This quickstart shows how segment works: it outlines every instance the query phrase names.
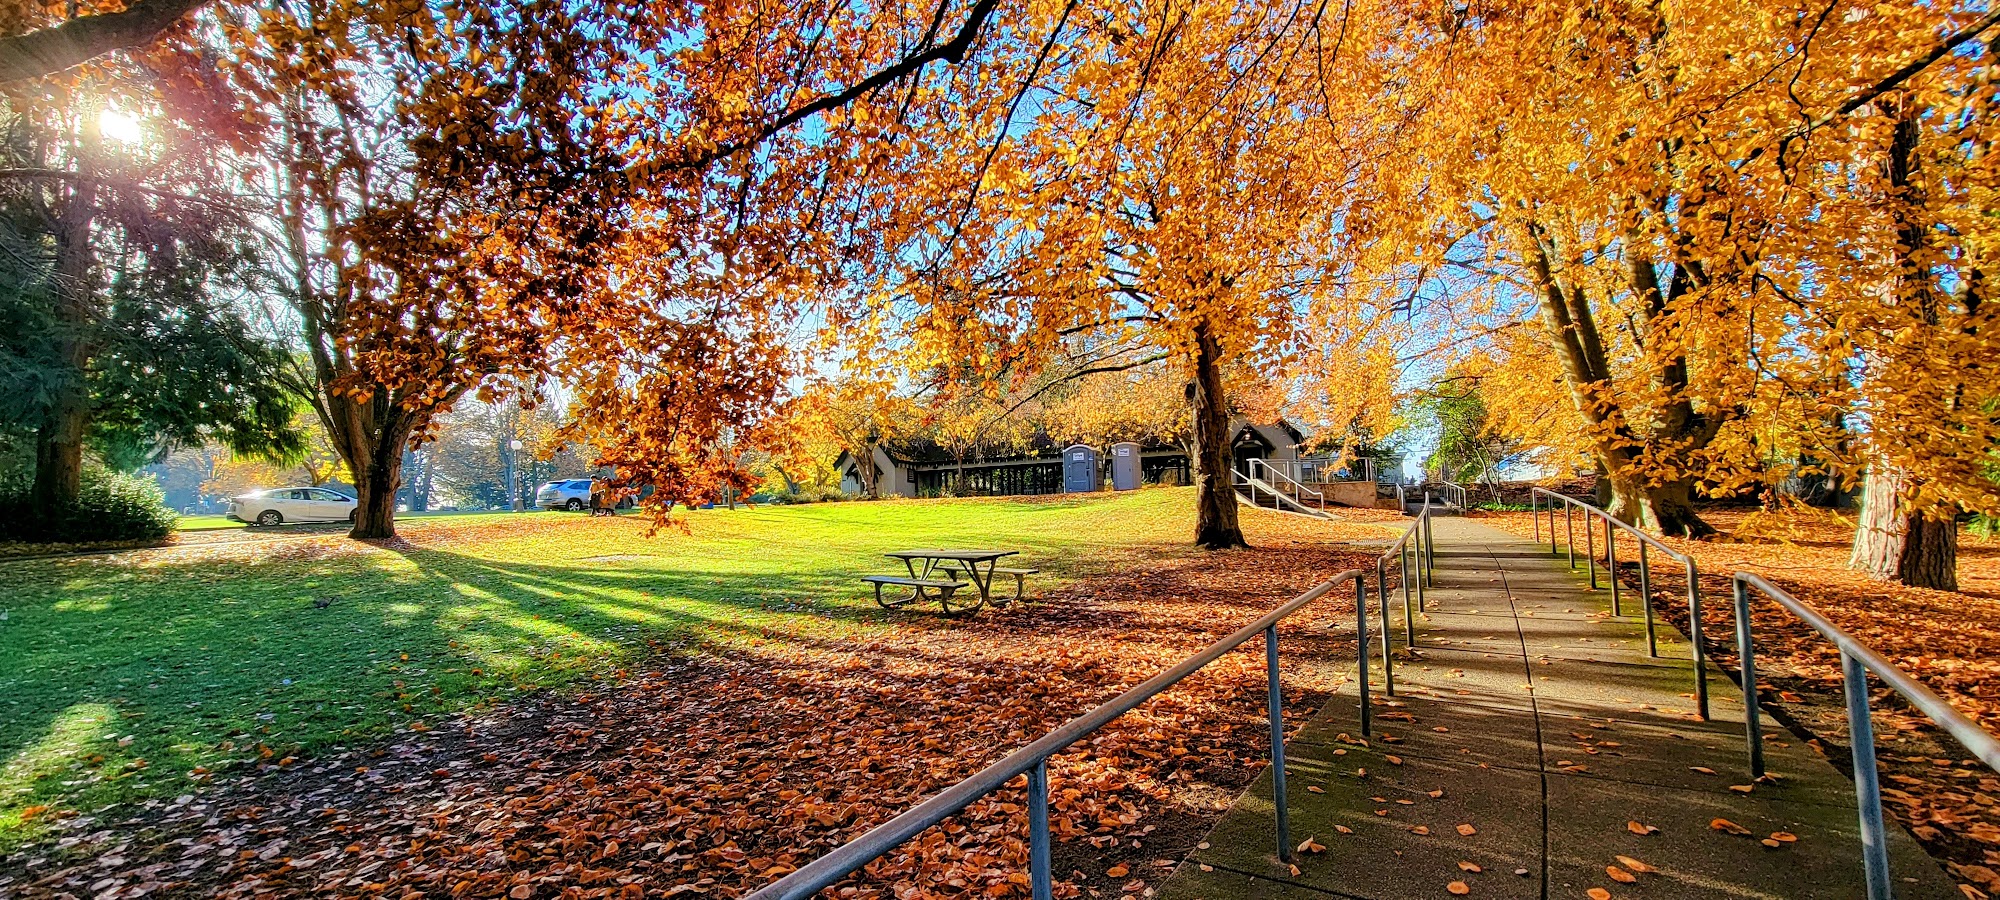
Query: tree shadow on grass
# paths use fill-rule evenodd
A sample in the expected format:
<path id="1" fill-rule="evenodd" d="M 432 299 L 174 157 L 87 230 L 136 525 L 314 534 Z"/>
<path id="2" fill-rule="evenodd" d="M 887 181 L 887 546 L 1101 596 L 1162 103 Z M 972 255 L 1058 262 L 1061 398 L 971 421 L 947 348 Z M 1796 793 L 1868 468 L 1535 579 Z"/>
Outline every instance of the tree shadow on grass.
<path id="1" fill-rule="evenodd" d="M 713 644 L 847 653 L 866 643 L 870 654 L 944 668 L 961 662 L 926 646 L 925 634 L 969 630 L 1005 642 L 1010 628 L 1001 612 L 954 620 L 920 605 L 889 612 L 875 606 L 861 574 L 895 568 L 871 542 L 927 543 L 940 535 L 859 534 L 851 552 L 829 567 L 822 556 L 794 561 L 801 572 L 721 572 L 745 559 L 733 545 L 718 557 L 678 559 L 676 551 L 618 554 L 593 562 L 517 561 L 401 542 L 355 557 L 260 560 L 254 564 L 194 560 L 148 567 L 70 567 L 20 593 L 13 620 L 0 631 L 0 846 L 22 832 L 12 820 L 21 808 L 44 804 L 79 808 L 184 792 L 210 775 L 372 741 L 425 720 L 513 701 L 538 691 L 603 677 L 659 651 Z M 1140 572 L 1162 565 L 1232 563 L 1176 546 L 1153 546 L 1051 526 L 1005 537 L 1044 570 L 1043 587 L 1064 576 Z M 1216 595 L 1217 616 L 1250 615 L 1266 599 Z M 1093 610 L 1093 625 L 1118 631 L 1138 609 Z M 1200 591 L 1181 575 L 1163 575 L 1159 590 Z M 1035 610 L 1044 625 L 1078 613 L 1064 607 Z M 908 640 L 855 640 L 892 631 Z M 944 541 L 967 538 L 946 529 Z"/>
<path id="2" fill-rule="evenodd" d="M 688 642 L 767 640 L 788 633 L 830 634 L 867 628 L 892 616 L 859 599 L 858 583 L 844 572 L 745 575 L 590 565 L 510 562 L 404 546 L 393 551 L 412 566 L 399 571 L 376 564 L 342 565 L 331 573 L 287 562 L 250 580 L 223 576 L 199 564 L 161 566 L 139 580 L 126 571 L 96 571 L 10 600 L 10 619 L 0 637 L 0 825 L 0 846 L 23 809 L 41 805 L 86 807 L 187 790 L 213 772 L 372 739 L 430 717 L 491 705 L 610 672 L 660 648 Z"/>

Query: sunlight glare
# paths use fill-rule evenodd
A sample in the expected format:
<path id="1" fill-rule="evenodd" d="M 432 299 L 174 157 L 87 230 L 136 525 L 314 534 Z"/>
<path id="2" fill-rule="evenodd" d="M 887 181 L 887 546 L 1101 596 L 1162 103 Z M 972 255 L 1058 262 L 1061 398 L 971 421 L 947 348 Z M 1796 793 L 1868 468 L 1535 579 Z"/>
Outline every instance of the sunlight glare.
<path id="1" fill-rule="evenodd" d="M 100 115 L 98 124 L 101 132 L 105 137 L 127 144 L 137 144 L 144 140 L 144 130 L 139 120 L 125 113 L 111 109 L 105 109 Z"/>

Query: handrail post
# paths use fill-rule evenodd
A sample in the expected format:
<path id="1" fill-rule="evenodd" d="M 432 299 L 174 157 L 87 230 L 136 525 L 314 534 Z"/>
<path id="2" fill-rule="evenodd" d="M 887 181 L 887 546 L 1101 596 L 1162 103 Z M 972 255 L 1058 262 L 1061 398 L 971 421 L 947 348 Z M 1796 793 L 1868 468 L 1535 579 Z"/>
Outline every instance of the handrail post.
<path id="1" fill-rule="evenodd" d="M 1414 611 L 1412 607 L 1412 597 L 1410 573 L 1410 559 L 1412 553 L 1409 540 L 1405 540 L 1399 553 L 1400 577 L 1404 606 L 1406 630 L 1406 647 L 1414 647 Z"/>
<path id="2" fill-rule="evenodd" d="M 1842 652 L 1843 679 L 1854 775 L 1857 791 L 1859 826 L 1869 900 L 1889 900 L 1892 896 L 1886 846 L 1880 787 L 1869 702 L 1866 667 L 1843 647 Z"/>
<path id="3" fill-rule="evenodd" d="M 1369 635 L 1365 591 L 1362 580 L 1357 577 L 1355 588 L 1355 606 L 1356 612 L 1359 704 L 1361 733 L 1365 736 L 1371 735 L 1371 719 L 1369 677 Z"/>
<path id="4" fill-rule="evenodd" d="M 1639 578 L 1649 657 L 1654 658 L 1659 657 L 1650 583 L 1650 574 L 1648 556 L 1648 545 L 1646 541 L 1639 540 Z"/>
<path id="5" fill-rule="evenodd" d="M 1048 809 L 1048 793 L 1047 758 L 1042 758 L 1028 773 L 1028 799 L 1030 826 L 1030 881 L 1033 900 L 1053 900 Z"/>
<path id="6" fill-rule="evenodd" d="M 1567 552 L 1569 569 L 1573 571 L 1575 567 L 1574 538 L 1574 505 L 1570 503 L 1564 503 L 1565 535 L 1565 548 Z"/>
<path id="7" fill-rule="evenodd" d="M 1545 506 L 1548 518 L 1548 530 L 1550 542 L 1550 550 L 1552 557 L 1557 551 L 1557 544 L 1555 524 L 1555 508 L 1554 497 L 1550 496 L 1550 503 Z"/>
<path id="8" fill-rule="evenodd" d="M 1741 684 L 1746 710 L 1746 738 L 1750 769 L 1753 779 L 1765 775 L 1761 732 L 1759 695 L 1753 645 L 1748 586 L 1740 578 L 1732 579 Z"/>
<path id="9" fill-rule="evenodd" d="M 1271 733 L 1271 764 L 1274 781 L 1274 802 L 1276 810 L 1276 839 L 1279 859 L 1290 862 L 1292 854 L 1289 838 L 1288 804 L 1287 799 L 1278 634 L 1275 621 L 1265 629 L 1268 689 L 1268 711 Z M 1357 587 L 1366 579 L 1356 576 Z M 1365 634 L 1363 640 L 1364 672 L 1365 668 Z"/>
<path id="10" fill-rule="evenodd" d="M 1692 556 L 1684 556 L 1687 582 L 1687 595 L 1690 611 L 1690 639 L 1692 646 L 1692 658 L 1695 675 L 1696 698 L 1699 718 L 1705 721 L 1710 718 L 1709 695 L 1706 675 L 1705 654 L 1702 627 L 1698 568 Z"/>
<path id="11" fill-rule="evenodd" d="M 1616 543 L 1616 533 L 1612 518 L 1607 514 L 1605 522 L 1607 562 L 1612 598 L 1613 615 L 1622 617 L 1621 596 L 1617 568 Z"/>
<path id="12" fill-rule="evenodd" d="M 1434 588 L 1435 552 L 1435 540 L 1433 526 L 1434 520 L 1427 495 L 1425 508 L 1421 523 L 1425 533 L 1423 569 L 1423 575 L 1425 584 Z"/>
<path id="13" fill-rule="evenodd" d="M 1395 692 L 1393 672 L 1391 622 L 1389 599 L 1384 581 L 1384 559 L 1377 558 L 1377 593 L 1380 605 L 1381 639 L 1380 643 L 1384 661 L 1384 694 L 1393 698 Z M 1366 581 L 1362 577 L 1356 581 Z"/>
<path id="14" fill-rule="evenodd" d="M 1589 521 L 1590 513 L 1586 511 L 1584 516 L 1585 522 L 1584 528 L 1586 535 L 1586 567 L 1588 571 L 1591 591 L 1599 588 L 1597 573 L 1597 559 L 1594 535 L 1594 531 Z"/>
<path id="15" fill-rule="evenodd" d="M 1416 524 L 1410 548 L 1410 564 L 1415 567 L 1414 572 L 1406 566 L 1405 573 L 1406 577 L 1414 575 L 1414 580 L 1417 608 L 1419 612 L 1425 610 L 1425 586 L 1422 573 L 1422 548 L 1421 521 Z"/>
<path id="16" fill-rule="evenodd" d="M 1538 545 L 1540 538 L 1540 522 L 1539 497 L 1531 490 L 1530 496 L 1531 518 L 1533 525 L 1533 539 Z M 1496 504 L 1498 498 L 1496 494 Z"/>

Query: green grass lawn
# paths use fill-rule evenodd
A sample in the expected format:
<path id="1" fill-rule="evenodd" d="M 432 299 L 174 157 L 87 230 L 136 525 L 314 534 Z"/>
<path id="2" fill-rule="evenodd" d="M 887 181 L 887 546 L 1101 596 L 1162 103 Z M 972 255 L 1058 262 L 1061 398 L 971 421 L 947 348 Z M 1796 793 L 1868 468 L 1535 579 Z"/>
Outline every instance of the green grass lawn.
<path id="1" fill-rule="evenodd" d="M 374 739 L 455 713 L 610 674 L 659 647 L 856 635 L 922 612 L 882 613 L 856 575 L 891 570 L 883 551 L 928 545 L 1014 548 L 1056 578 L 1114 567 L 1138 555 L 1186 553 L 1194 499 L 1189 489 L 1157 489 L 1103 498 L 856 503 L 691 512 L 686 531 L 668 528 L 649 538 L 640 517 L 487 514 L 410 523 L 404 549 L 379 549 L 329 536 L 303 553 L 295 542 L 240 546 L 224 558 L 161 553 L 149 558 L 41 560 L 0 564 L 0 847 L 19 843 L 56 812 L 187 791 L 215 773 Z"/>
<path id="2" fill-rule="evenodd" d="M 223 515 L 191 515 L 180 517 L 175 530 L 183 532 L 241 529 L 248 527 L 245 523 L 229 519 Z M 471 516 L 484 517 L 512 515 L 516 513 L 500 511 L 427 511 L 419 513 L 398 513 L 398 519 L 425 519 L 443 517 L 463 517 Z"/>
<path id="3" fill-rule="evenodd" d="M 176 530 L 185 532 L 190 531 L 204 531 L 246 527 L 244 523 L 232 520 L 222 515 L 185 515 L 180 517 L 177 523 Z"/>

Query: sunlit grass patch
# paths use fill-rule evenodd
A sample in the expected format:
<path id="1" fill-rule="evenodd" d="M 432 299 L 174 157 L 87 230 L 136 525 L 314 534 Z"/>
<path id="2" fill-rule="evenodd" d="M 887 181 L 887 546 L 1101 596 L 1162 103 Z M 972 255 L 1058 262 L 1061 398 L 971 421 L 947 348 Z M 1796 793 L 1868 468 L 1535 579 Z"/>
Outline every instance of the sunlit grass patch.
<path id="1" fill-rule="evenodd" d="M 1044 571 L 1042 586 L 1072 575 L 1119 571 L 1141 560 L 1191 553 L 1191 492 L 1151 490 L 1104 498 L 855 503 L 693 512 L 687 533 L 669 528 L 649 537 L 637 516 L 601 519 L 555 514 L 443 516 L 406 527 L 407 548 L 386 549 L 327 536 L 312 554 L 241 544 L 225 555 L 18 562 L 0 566 L 0 759 L 10 760 L 0 787 L 0 846 L 16 843 L 52 816 L 140 798 L 180 794 L 224 773 L 300 759 L 334 746 L 364 743 L 463 711 L 511 702 L 525 694 L 608 676 L 666 647 L 748 646 L 864 635 L 923 620 L 921 610 L 885 613 L 856 576 L 898 568 L 881 553 L 914 546 L 1003 546 Z"/>

